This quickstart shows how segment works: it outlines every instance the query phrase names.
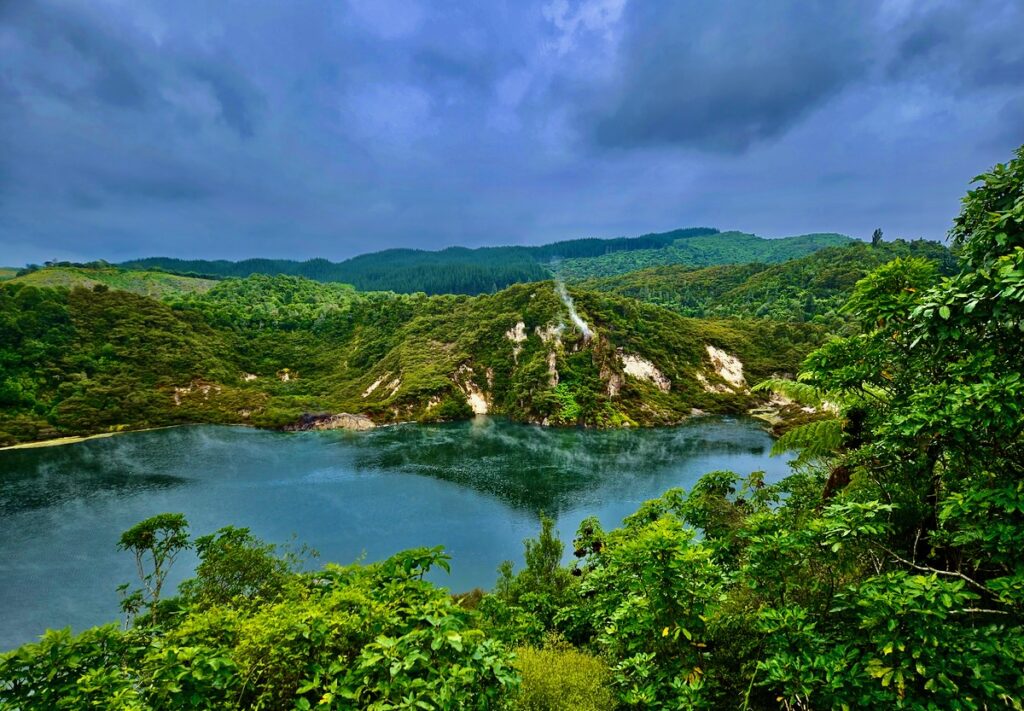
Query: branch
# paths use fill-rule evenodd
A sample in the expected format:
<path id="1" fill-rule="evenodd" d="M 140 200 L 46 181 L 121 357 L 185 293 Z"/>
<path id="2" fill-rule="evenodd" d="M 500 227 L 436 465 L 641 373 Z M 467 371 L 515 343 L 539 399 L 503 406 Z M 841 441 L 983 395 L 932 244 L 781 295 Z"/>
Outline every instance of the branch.
<path id="1" fill-rule="evenodd" d="M 918 570 L 926 572 L 930 572 L 941 575 L 960 578 L 975 588 L 988 594 L 992 594 L 990 590 L 982 584 L 978 582 L 958 571 L 952 571 L 940 569 L 929 566 L 917 564 L 902 557 L 897 554 L 882 544 L 874 543 L 880 548 L 897 560 L 899 562 Z"/>

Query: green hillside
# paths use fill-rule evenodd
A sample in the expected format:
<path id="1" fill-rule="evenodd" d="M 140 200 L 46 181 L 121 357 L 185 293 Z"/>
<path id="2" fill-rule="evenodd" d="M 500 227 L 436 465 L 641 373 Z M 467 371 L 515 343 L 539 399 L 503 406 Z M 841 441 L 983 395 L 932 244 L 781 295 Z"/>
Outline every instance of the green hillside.
<path id="1" fill-rule="evenodd" d="M 168 273 L 124 270 L 114 267 L 52 266 L 39 269 L 10 279 L 10 283 L 41 287 L 63 287 L 68 288 L 79 287 L 92 288 L 98 285 L 152 297 L 164 297 L 174 294 L 206 291 L 216 284 L 215 280 L 182 276 Z"/>
<path id="2" fill-rule="evenodd" d="M 183 260 L 159 257 L 130 261 L 119 265 L 126 269 L 159 270 L 180 274 L 214 277 L 244 277 L 256 274 L 301 276 L 319 281 L 348 283 L 363 291 L 394 291 L 399 293 L 470 294 L 494 293 L 513 284 L 543 280 L 556 273 L 568 280 L 611 275 L 655 265 L 682 263 L 695 266 L 753 262 L 773 263 L 805 255 L 823 247 L 850 242 L 850 238 L 835 234 L 816 234 L 770 240 L 739 232 L 720 233 L 711 228 L 690 228 L 629 238 L 568 240 L 540 246 L 485 247 L 473 249 L 454 247 L 438 251 L 395 249 L 361 255 L 336 264 L 322 258 L 305 261 L 258 259 L 238 261 Z"/>
<path id="3" fill-rule="evenodd" d="M 955 269 L 955 260 L 949 249 L 936 242 L 921 240 L 911 242 L 898 240 L 874 245 L 858 242 L 823 249 L 803 257 L 776 264 L 757 263 L 697 268 L 681 265 L 661 266 L 583 282 L 581 287 L 611 292 L 663 306 L 686 316 L 722 318 L 767 318 L 784 321 L 809 321 L 835 328 L 843 322 L 838 311 L 849 296 L 856 282 L 872 270 L 895 258 L 921 257 L 936 262 L 942 274 L 951 274 Z"/>
<path id="4" fill-rule="evenodd" d="M 825 247 L 848 244 L 853 240 L 843 235 L 833 233 L 813 234 L 773 239 L 762 238 L 752 234 L 732 231 L 677 240 L 661 248 L 612 253 L 596 257 L 580 259 L 566 259 L 557 264 L 556 270 L 566 281 L 615 275 L 655 266 L 678 264 L 690 266 L 706 266 L 757 262 L 776 263 L 804 256 Z"/>
<path id="5" fill-rule="evenodd" d="M 18 270 L 12 267 L 0 267 L 0 281 L 5 281 L 14 278 Z"/>
<path id="6" fill-rule="evenodd" d="M 473 297 L 360 293 L 342 285 L 323 285 L 300 277 L 255 277 L 221 282 L 208 291 L 178 294 L 167 303 L 119 290 L 35 288 L 18 282 L 0 287 L 0 357 L 7 365 L 0 389 L 0 437 L 8 442 L 186 422 L 242 422 L 275 427 L 295 422 L 306 412 L 361 412 L 380 422 L 460 418 L 485 411 L 525 421 L 600 426 L 667 424 L 685 419 L 694 407 L 711 412 L 743 412 L 759 400 L 746 387 L 776 372 L 793 372 L 804 355 L 822 340 L 820 328 L 767 322 L 697 321 L 631 299 L 588 291 L 574 291 L 578 312 L 594 332 L 588 339 L 575 327 L 551 282 L 518 285 L 493 295 Z M 742 362 L 744 382 L 734 383 L 721 375 L 708 347 Z"/>

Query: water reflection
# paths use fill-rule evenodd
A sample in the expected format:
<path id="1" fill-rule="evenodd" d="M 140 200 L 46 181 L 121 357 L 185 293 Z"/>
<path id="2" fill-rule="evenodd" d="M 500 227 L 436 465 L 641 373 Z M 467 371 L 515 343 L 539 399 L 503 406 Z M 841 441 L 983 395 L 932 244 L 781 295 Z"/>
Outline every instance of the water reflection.
<path id="1" fill-rule="evenodd" d="M 654 483 L 687 462 L 739 455 L 766 457 L 771 444 L 767 437 L 748 421 L 738 428 L 736 420 L 707 419 L 679 428 L 601 431 L 517 426 L 486 417 L 474 422 L 432 426 L 401 426 L 379 430 L 368 436 L 342 436 L 344 446 L 356 449 L 353 465 L 360 471 L 395 470 L 450 481 L 499 499 L 507 505 L 524 510 L 556 514 L 579 507 L 582 503 L 634 488 L 638 477 Z"/>
<path id="2" fill-rule="evenodd" d="M 284 543 L 293 536 L 321 551 L 323 561 L 377 560 L 408 547 L 443 544 L 453 558 L 451 575 L 436 574 L 434 580 L 456 590 L 492 586 L 501 560 L 521 560 L 522 539 L 536 534 L 538 511 L 554 515 L 564 538 L 570 538 L 583 516 L 594 515 L 611 528 L 644 501 L 674 486 L 690 487 L 702 473 L 718 469 L 765 470 L 768 481 L 782 477 L 787 469 L 784 459 L 769 458 L 770 438 L 751 420 L 705 419 L 679 428 L 604 432 L 548 429 L 483 418 L 473 422 L 430 426 L 404 425 L 360 433 L 320 432 L 286 434 L 235 427 L 198 426 L 135 433 L 59 447 L 0 451 L 0 650 L 31 640 L 48 627 L 82 627 L 117 619 L 116 586 L 136 576 L 131 559 L 115 549 L 120 532 L 146 517 L 165 511 L 185 512 L 195 536 L 229 525 L 246 526 L 265 540 Z M 171 574 L 172 586 L 190 574 L 196 560 L 182 557 Z"/>

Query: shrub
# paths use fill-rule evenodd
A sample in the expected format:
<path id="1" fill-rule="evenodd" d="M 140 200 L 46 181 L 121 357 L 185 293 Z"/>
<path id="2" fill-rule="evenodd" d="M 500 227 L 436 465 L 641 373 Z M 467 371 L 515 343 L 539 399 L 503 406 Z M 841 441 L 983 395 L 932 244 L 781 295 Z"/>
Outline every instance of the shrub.
<path id="1" fill-rule="evenodd" d="M 522 679 L 520 692 L 513 703 L 515 707 L 527 711 L 551 711 L 562 709 L 577 711 L 596 711 L 616 708 L 615 697 L 610 687 L 611 675 L 609 668 L 600 658 L 563 644 L 546 648 L 522 647 L 516 649 L 517 658 L 515 665 Z"/>

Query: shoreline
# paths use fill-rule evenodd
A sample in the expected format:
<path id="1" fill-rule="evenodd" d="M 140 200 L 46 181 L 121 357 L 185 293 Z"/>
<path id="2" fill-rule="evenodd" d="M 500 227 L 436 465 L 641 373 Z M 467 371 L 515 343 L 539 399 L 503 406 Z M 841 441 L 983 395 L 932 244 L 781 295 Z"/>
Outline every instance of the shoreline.
<path id="1" fill-rule="evenodd" d="M 184 423 L 180 424 L 168 425 L 136 429 L 127 429 L 115 432 L 110 432 L 87 435 L 74 435 L 44 440 L 39 440 L 0 447 L 0 452 L 10 450 L 40 448 L 68 445 L 92 440 L 112 437 L 125 434 L 153 431 L 188 426 L 198 423 Z"/>
<path id="2" fill-rule="evenodd" d="M 91 440 L 107 438 L 127 434 L 201 425 L 214 423 L 189 422 L 176 424 L 85 435 L 73 435 L 51 439 L 26 442 L 0 447 L 0 452 L 14 450 L 53 447 L 75 444 Z M 677 427 L 693 420 L 705 417 L 724 417 L 737 416 L 703 412 L 697 415 L 692 415 L 672 424 L 645 426 L 609 428 L 593 428 L 585 427 L 582 429 L 618 429 L 623 430 L 668 427 Z M 762 422 L 762 429 L 772 434 L 773 421 L 763 413 L 746 412 L 741 415 Z M 421 423 L 415 420 L 376 424 L 375 428 L 383 428 L 409 424 L 437 424 L 435 423 Z M 215 423 L 229 426 L 245 427 L 278 431 L 289 431 L 278 428 L 264 428 L 244 423 Z M 326 431 L 367 431 L 344 428 L 320 429 L 312 428 L 307 430 L 292 430 L 291 432 Z M 546 428 L 554 427 L 538 422 L 523 421 L 518 424 Z M 472 421 L 475 417 L 464 421 Z M 574 426 L 564 426 L 570 428 Z"/>

